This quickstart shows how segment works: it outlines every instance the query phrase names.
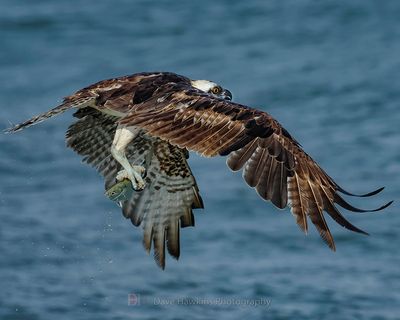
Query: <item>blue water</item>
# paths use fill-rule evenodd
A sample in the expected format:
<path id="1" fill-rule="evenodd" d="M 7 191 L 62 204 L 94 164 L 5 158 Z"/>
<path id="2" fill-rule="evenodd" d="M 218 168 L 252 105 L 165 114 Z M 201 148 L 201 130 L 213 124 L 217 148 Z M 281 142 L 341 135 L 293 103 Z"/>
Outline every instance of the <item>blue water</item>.
<path id="1" fill-rule="evenodd" d="M 268 111 L 282 123 L 337 182 L 353 192 L 366 192 L 383 185 L 387 187 L 382 194 L 370 199 L 354 199 L 354 204 L 371 209 L 393 199 L 398 201 L 383 212 L 366 214 L 344 213 L 353 223 L 372 234 L 368 237 L 348 232 L 327 218 L 337 244 L 337 253 L 330 252 L 312 228 L 308 236 L 302 235 L 288 210 L 280 211 L 260 199 L 242 180 L 241 176 L 230 172 L 222 159 L 204 159 L 192 154 L 190 161 L 206 205 L 205 210 L 196 214 L 196 227 L 183 229 L 181 235 L 181 257 L 178 262 L 168 257 L 166 271 L 161 271 L 141 247 L 142 231 L 124 219 L 118 208 L 104 197 L 102 180 L 93 169 L 80 163 L 79 157 L 65 147 L 64 134 L 71 120 L 70 113 L 15 135 L 0 135 L 0 319 L 232 319 L 400 319 L 399 197 L 400 145 L 399 81 L 400 69 L 400 1 L 314 1 L 310 0 L 268 1 L 98 1 L 2 0 L 0 4 L 0 129 L 55 106 L 61 98 L 88 84 L 106 78 L 143 71 L 163 70 L 176 72 L 197 79 L 211 79 L 230 89 L 236 101 Z M 128 305 L 128 294 L 139 299 L 138 305 Z M 262 306 L 245 305 L 260 301 Z"/>

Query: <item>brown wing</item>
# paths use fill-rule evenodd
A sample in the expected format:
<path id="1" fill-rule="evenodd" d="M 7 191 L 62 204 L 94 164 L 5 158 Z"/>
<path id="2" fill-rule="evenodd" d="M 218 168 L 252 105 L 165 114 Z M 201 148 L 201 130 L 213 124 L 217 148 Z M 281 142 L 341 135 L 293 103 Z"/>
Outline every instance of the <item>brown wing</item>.
<path id="1" fill-rule="evenodd" d="M 125 217 L 130 219 L 135 226 L 141 225 L 144 231 L 143 244 L 146 250 L 150 251 L 152 241 L 154 248 L 154 256 L 157 263 L 160 267 L 165 268 L 165 247 L 172 256 L 178 259 L 180 254 L 179 227 L 194 226 L 194 217 L 191 209 L 204 207 L 203 205 L 195 179 L 186 160 L 187 152 L 160 139 L 147 137 L 142 131 L 128 146 L 126 151 L 128 159 L 132 163 L 145 164 L 147 168 L 146 187 L 142 192 L 134 193 L 129 201 L 122 202 L 122 210 Z M 110 152 L 111 146 L 117 125 L 117 117 L 106 115 L 92 108 L 85 108 L 79 110 L 73 115 L 80 119 L 70 126 L 67 132 L 67 145 L 83 157 L 83 161 L 96 168 L 105 177 L 105 189 L 109 188 L 116 183 L 115 177 L 122 168 L 118 162 L 113 158 Z"/>
<path id="2" fill-rule="evenodd" d="M 70 109 L 90 107 L 97 109 L 105 113 L 117 116 L 122 116 L 129 112 L 131 104 L 135 104 L 140 103 L 149 99 L 159 87 L 167 83 L 181 83 L 190 84 L 190 79 L 173 73 L 165 72 L 144 72 L 126 76 L 103 80 L 77 91 L 73 94 L 64 98 L 63 103 L 52 109 L 39 115 L 35 116 L 30 119 L 5 130 L 6 133 L 16 132 L 25 128 L 41 122 L 47 119 L 60 114 Z"/>
<path id="3" fill-rule="evenodd" d="M 327 212 L 334 220 L 344 227 L 356 232 L 365 233 L 347 221 L 335 207 L 335 203 L 347 209 L 355 211 L 364 211 L 351 206 L 338 195 L 338 191 L 349 194 L 338 186 L 301 148 L 285 129 L 267 113 L 225 100 L 214 98 L 191 87 L 178 84 L 170 84 L 160 87 L 151 99 L 132 107 L 131 112 L 119 123 L 131 126 L 137 126 L 146 130 L 148 134 L 165 140 L 180 147 L 195 151 L 205 156 L 228 155 L 227 164 L 233 170 L 244 168 L 243 176 L 247 183 L 254 188 L 263 199 L 270 200 L 279 208 L 284 208 L 289 204 L 298 224 L 302 230 L 307 231 L 307 215 L 331 249 L 335 249 L 333 238 L 328 228 L 323 212 Z M 380 189 L 364 196 L 376 194 L 383 189 Z M 384 209 L 388 204 L 376 210 Z"/>

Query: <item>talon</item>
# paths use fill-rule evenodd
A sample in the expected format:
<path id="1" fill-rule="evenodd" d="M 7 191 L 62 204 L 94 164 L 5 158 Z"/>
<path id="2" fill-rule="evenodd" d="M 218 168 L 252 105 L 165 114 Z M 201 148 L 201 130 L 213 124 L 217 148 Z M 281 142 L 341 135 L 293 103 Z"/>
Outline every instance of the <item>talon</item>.
<path id="1" fill-rule="evenodd" d="M 145 188 L 145 183 L 142 179 L 141 177 L 135 176 L 131 179 L 132 187 L 136 192 L 141 191 Z"/>
<path id="2" fill-rule="evenodd" d="M 120 170 L 122 171 L 118 171 L 117 176 L 114 178 L 118 181 L 122 181 L 126 179 L 129 179 L 128 172 L 125 170 Z"/>
<path id="3" fill-rule="evenodd" d="M 124 180 L 127 179 L 131 180 L 130 179 L 130 178 L 126 170 L 120 170 L 117 174 L 116 179 L 119 182 Z"/>
<path id="4" fill-rule="evenodd" d="M 132 185 L 134 190 L 134 191 L 139 192 L 144 190 L 145 188 L 145 183 L 142 181 L 139 182 L 138 180 L 136 186 L 133 186 L 133 183 Z"/>
<path id="5" fill-rule="evenodd" d="M 144 178 L 147 176 L 147 171 L 145 167 L 143 166 L 132 166 L 132 169 L 137 172 L 140 173 L 141 177 Z"/>
<path id="6" fill-rule="evenodd" d="M 133 166 L 129 172 L 125 170 L 122 170 L 117 173 L 116 180 L 120 182 L 126 179 L 127 179 L 131 182 L 133 190 L 137 192 L 142 191 L 145 187 L 145 183 L 142 177 L 146 174 L 146 170 L 144 167 L 140 166 Z"/>

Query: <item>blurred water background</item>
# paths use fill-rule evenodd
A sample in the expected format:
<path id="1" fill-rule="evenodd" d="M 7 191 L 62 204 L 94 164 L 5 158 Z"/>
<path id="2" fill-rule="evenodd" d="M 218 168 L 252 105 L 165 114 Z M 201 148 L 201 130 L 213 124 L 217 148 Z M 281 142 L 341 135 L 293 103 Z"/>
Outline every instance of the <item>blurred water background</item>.
<path id="1" fill-rule="evenodd" d="M 190 161 L 205 202 L 205 211 L 196 213 L 196 227 L 181 230 L 181 257 L 178 262 L 168 257 L 166 271 L 161 271 L 141 247 L 142 231 L 125 220 L 117 207 L 103 196 L 103 181 L 92 168 L 81 164 L 78 155 L 65 147 L 64 134 L 71 120 L 69 113 L 16 135 L 0 135 L 0 319 L 244 319 L 400 319 L 399 201 L 383 212 L 367 214 L 344 213 L 353 223 L 372 234 L 368 237 L 348 232 L 327 218 L 337 244 L 337 253 L 330 252 L 312 227 L 308 236 L 302 235 L 288 210 L 280 211 L 260 199 L 242 180 L 241 175 L 228 171 L 223 158 L 206 160 L 192 154 Z M 396 0 L 314 1 L 310 0 L 268 1 L 98 1 L 2 0 L 0 4 L 0 127 L 5 128 L 57 104 L 63 96 L 98 80 L 143 71 L 172 71 L 197 79 L 211 79 L 233 91 L 235 101 L 261 108 L 276 117 L 336 181 L 352 192 L 366 192 L 381 186 L 387 186 L 383 194 L 369 199 L 354 199 L 353 203 L 365 208 L 376 207 L 389 200 L 399 200 L 400 153 L 399 148 L 400 2 Z M 265 306 L 239 305 L 241 301 L 251 304 L 255 299 L 269 301 Z M 128 294 L 132 299 L 139 298 L 139 305 L 128 305 Z"/>

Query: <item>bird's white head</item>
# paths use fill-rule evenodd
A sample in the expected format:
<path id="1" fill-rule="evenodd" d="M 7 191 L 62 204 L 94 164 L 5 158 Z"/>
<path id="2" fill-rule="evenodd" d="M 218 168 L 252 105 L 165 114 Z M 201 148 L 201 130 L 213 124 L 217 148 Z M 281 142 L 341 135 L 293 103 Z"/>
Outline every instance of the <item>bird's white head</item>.
<path id="1" fill-rule="evenodd" d="M 204 92 L 212 95 L 218 98 L 224 99 L 227 100 L 232 100 L 232 95 L 230 91 L 221 87 L 221 86 L 211 81 L 207 80 L 192 80 L 191 83 L 192 86 Z"/>

